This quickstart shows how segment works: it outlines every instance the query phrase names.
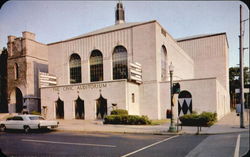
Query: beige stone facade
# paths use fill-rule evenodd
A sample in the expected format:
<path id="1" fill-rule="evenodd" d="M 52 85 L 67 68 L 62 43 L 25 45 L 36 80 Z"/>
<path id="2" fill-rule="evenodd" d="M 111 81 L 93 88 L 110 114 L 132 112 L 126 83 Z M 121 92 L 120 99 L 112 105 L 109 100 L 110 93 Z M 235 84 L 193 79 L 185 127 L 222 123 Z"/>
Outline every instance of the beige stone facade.
<path id="1" fill-rule="evenodd" d="M 35 41 L 35 34 L 28 32 L 23 32 L 23 37 L 8 36 L 8 63 L 7 67 L 8 69 L 8 92 L 9 104 L 8 108 L 10 113 L 16 112 L 21 113 L 24 107 L 28 107 L 27 108 L 29 112 L 36 111 L 40 111 L 40 90 L 38 84 L 38 71 L 48 72 L 48 49 L 47 45 Z"/>
<path id="2" fill-rule="evenodd" d="M 117 81 L 112 79 L 112 55 L 114 48 L 118 45 L 124 46 L 128 51 L 128 62 L 139 62 L 142 66 L 142 77 L 143 83 L 139 85 L 124 80 L 124 87 L 111 88 L 109 85 L 106 91 L 101 89 L 102 96 L 108 100 L 108 114 L 112 109 L 112 104 L 117 104 L 117 108 L 127 109 L 130 114 L 143 115 L 147 115 L 153 119 L 160 119 L 165 118 L 167 109 L 170 109 L 169 76 L 167 73 L 167 80 L 161 80 L 161 47 L 164 45 L 167 49 L 167 66 L 171 63 L 175 66 L 174 75 L 174 81 L 180 83 L 181 89 L 189 91 L 192 95 L 193 110 L 199 112 L 206 111 L 213 112 L 217 112 L 219 118 L 229 112 L 229 108 L 228 81 L 227 77 L 228 55 L 226 36 L 224 33 L 211 36 L 204 36 L 200 38 L 207 42 L 211 48 L 200 50 L 193 46 L 191 52 L 197 53 L 193 55 L 188 53 L 189 49 L 181 46 L 185 41 L 175 41 L 156 20 L 143 23 L 127 24 L 122 24 L 113 26 L 72 39 L 56 43 L 49 44 L 49 72 L 58 77 L 58 84 L 67 86 L 69 83 L 69 58 L 72 53 L 76 53 L 81 56 L 82 72 L 82 84 L 99 84 L 90 82 L 90 68 L 89 62 L 90 52 L 95 49 L 100 50 L 104 55 L 103 61 L 104 75 L 104 79 L 102 83 L 113 85 Z M 60 92 L 53 91 L 54 87 L 42 89 L 42 105 L 48 105 L 48 114 L 51 118 L 55 118 L 55 111 L 49 107 L 55 108 L 55 102 L 59 96 L 64 101 L 64 104 L 67 109 L 63 109 L 66 113 L 68 109 L 73 112 L 64 116 L 67 120 L 74 118 L 73 105 L 78 95 L 83 99 L 86 107 L 92 106 L 91 115 L 86 111 L 85 119 L 95 119 L 95 106 L 96 100 L 101 95 L 98 86 L 96 90 L 88 91 L 92 96 L 84 96 L 85 92 L 75 89 L 70 92 L 66 92 L 67 96 L 63 96 Z M 216 55 L 208 55 L 205 62 L 214 61 L 206 66 L 199 66 L 200 59 L 193 58 L 201 55 L 200 52 L 207 54 L 216 53 Z M 194 44 L 205 48 L 207 45 L 193 41 L 199 39 L 190 39 Z M 136 103 L 132 103 L 132 93 L 135 94 Z M 216 69 L 220 71 L 215 72 L 214 65 L 218 65 Z M 52 61 L 57 57 L 57 62 Z M 166 32 L 164 35 L 161 30 Z M 201 74 L 204 70 L 204 76 Z M 50 98 L 45 97 L 50 95 Z"/>
<path id="3" fill-rule="evenodd" d="M 171 62 L 174 67 L 173 77 L 174 83 L 180 83 L 181 92 L 190 93 L 192 100 L 189 96 L 185 101 L 192 104 L 192 110 L 199 112 L 207 111 L 217 113 L 219 118 L 223 117 L 230 109 L 229 101 L 228 62 L 228 46 L 226 34 L 222 33 L 188 38 L 177 40 L 172 37 L 156 20 L 138 23 L 129 23 L 123 22 L 92 32 L 70 39 L 45 45 L 35 41 L 34 34 L 26 32 L 22 38 L 10 37 L 8 47 L 11 56 L 9 60 L 9 82 L 10 101 L 9 108 L 10 112 L 15 112 L 15 107 L 13 107 L 15 95 L 10 94 L 14 87 L 19 88 L 24 96 L 41 99 L 41 111 L 47 118 L 52 119 L 58 118 L 71 119 L 79 118 L 79 114 L 81 119 L 94 119 L 99 118 L 99 111 L 100 104 L 106 111 L 107 116 L 115 108 L 124 109 L 128 110 L 129 114 L 140 115 L 146 115 L 153 119 L 162 119 L 166 118 L 166 110 L 170 108 L 170 83 L 169 66 Z M 113 56 L 115 49 L 120 46 L 126 49 L 127 56 L 126 60 L 128 72 L 127 78 L 118 79 L 114 79 L 114 67 Z M 102 54 L 102 65 L 103 75 L 101 79 L 95 82 L 91 81 L 91 60 L 92 52 L 97 50 Z M 57 85 L 48 87 L 38 88 L 38 71 L 46 72 L 57 77 Z M 80 69 L 81 81 L 77 83 L 72 83 L 72 73 L 70 67 L 70 61 L 73 54 L 79 56 L 80 60 Z M 142 83 L 136 83 L 131 80 L 129 63 L 140 63 L 142 70 Z M 21 68 L 22 74 L 18 80 L 14 80 L 14 63 L 18 63 Z M 24 45 L 22 53 L 16 53 L 13 44 L 20 39 L 23 41 Z M 178 98 L 175 105 L 176 112 L 184 99 Z M 184 106 L 183 110 L 187 110 Z"/>

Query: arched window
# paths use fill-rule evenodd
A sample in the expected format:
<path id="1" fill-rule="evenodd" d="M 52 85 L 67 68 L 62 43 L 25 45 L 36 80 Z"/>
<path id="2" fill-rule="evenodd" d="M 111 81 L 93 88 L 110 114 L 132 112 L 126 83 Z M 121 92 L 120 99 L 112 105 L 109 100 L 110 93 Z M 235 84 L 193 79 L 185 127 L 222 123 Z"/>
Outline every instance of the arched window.
<path id="1" fill-rule="evenodd" d="M 19 77 L 19 68 L 17 63 L 15 63 L 14 68 L 14 73 L 15 77 L 14 75 L 16 81 Z"/>
<path id="2" fill-rule="evenodd" d="M 70 57 L 69 65 L 70 69 L 70 82 L 71 84 L 76 83 L 81 83 L 81 59 L 79 55 L 74 53 L 74 55 L 73 53 Z"/>
<path id="3" fill-rule="evenodd" d="M 103 57 L 102 53 L 98 50 L 94 50 L 91 52 L 90 61 L 90 78 L 91 82 L 98 81 L 103 81 Z"/>
<path id="4" fill-rule="evenodd" d="M 162 46 L 161 51 L 161 80 L 164 81 L 167 79 L 167 51 L 165 47 L 166 46 Z"/>
<path id="5" fill-rule="evenodd" d="M 113 80 L 118 79 L 127 79 L 128 77 L 127 55 L 127 49 L 122 46 L 118 46 L 116 47 L 115 48 L 112 56 L 113 64 Z"/>

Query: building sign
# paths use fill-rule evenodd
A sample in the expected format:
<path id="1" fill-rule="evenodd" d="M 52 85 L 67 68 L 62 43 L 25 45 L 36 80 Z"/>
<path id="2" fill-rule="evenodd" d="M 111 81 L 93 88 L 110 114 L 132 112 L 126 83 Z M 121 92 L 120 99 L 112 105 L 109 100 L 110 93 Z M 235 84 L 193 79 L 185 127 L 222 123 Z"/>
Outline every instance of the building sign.
<path id="1" fill-rule="evenodd" d="M 73 86 L 69 86 L 55 87 L 54 86 L 53 91 L 71 91 L 76 90 L 80 91 L 80 90 L 95 89 L 99 89 L 107 87 L 107 83 L 98 83 L 96 84 L 84 84 Z"/>
<path id="2" fill-rule="evenodd" d="M 56 76 L 51 75 L 48 73 L 43 72 L 39 72 L 39 85 L 40 89 L 42 87 L 46 87 L 53 86 L 57 85 L 57 80 Z"/>
<path id="3" fill-rule="evenodd" d="M 130 80 L 135 82 L 139 84 L 143 83 L 142 82 L 142 71 L 141 64 L 134 62 L 136 63 L 130 63 Z"/>

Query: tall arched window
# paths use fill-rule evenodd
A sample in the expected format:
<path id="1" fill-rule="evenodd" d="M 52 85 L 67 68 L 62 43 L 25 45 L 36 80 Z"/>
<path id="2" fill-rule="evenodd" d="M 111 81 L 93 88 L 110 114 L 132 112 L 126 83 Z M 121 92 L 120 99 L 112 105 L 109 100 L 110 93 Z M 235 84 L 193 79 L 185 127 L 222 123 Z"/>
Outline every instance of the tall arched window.
<path id="1" fill-rule="evenodd" d="M 116 47 L 115 48 L 112 56 L 113 64 L 113 77 L 114 81 L 116 79 L 127 79 L 128 77 L 128 68 L 127 64 L 128 66 L 127 59 L 127 52 L 126 48 L 125 48 L 122 46 L 118 46 Z"/>
<path id="2" fill-rule="evenodd" d="M 14 75 L 16 81 L 19 77 L 19 68 L 17 63 L 15 63 L 14 68 Z"/>
<path id="3" fill-rule="evenodd" d="M 161 80 L 164 81 L 167 79 L 167 51 L 165 47 L 166 46 L 162 46 L 161 51 Z"/>
<path id="4" fill-rule="evenodd" d="M 102 53 L 98 50 L 94 50 L 91 52 L 90 61 L 90 78 L 91 82 L 98 81 L 103 81 L 103 57 Z"/>
<path id="5" fill-rule="evenodd" d="M 70 57 L 69 65 L 70 69 L 70 82 L 71 84 L 76 83 L 81 83 L 82 78 L 81 77 L 81 59 L 79 55 L 74 53 L 74 55 L 73 53 Z"/>

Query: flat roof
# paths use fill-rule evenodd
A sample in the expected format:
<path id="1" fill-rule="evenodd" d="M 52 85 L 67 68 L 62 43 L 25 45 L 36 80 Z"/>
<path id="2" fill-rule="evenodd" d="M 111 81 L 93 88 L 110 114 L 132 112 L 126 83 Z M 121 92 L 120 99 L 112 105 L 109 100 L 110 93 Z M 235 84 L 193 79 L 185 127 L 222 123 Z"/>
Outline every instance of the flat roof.
<path id="1" fill-rule="evenodd" d="M 206 34 L 203 34 L 191 36 L 186 37 L 182 38 L 179 38 L 175 40 L 178 42 L 182 42 L 190 40 L 196 40 L 197 39 L 211 37 L 221 35 L 225 35 L 226 36 L 227 46 L 229 47 L 228 41 L 227 37 L 226 32 L 222 32 L 222 33 Z"/>

